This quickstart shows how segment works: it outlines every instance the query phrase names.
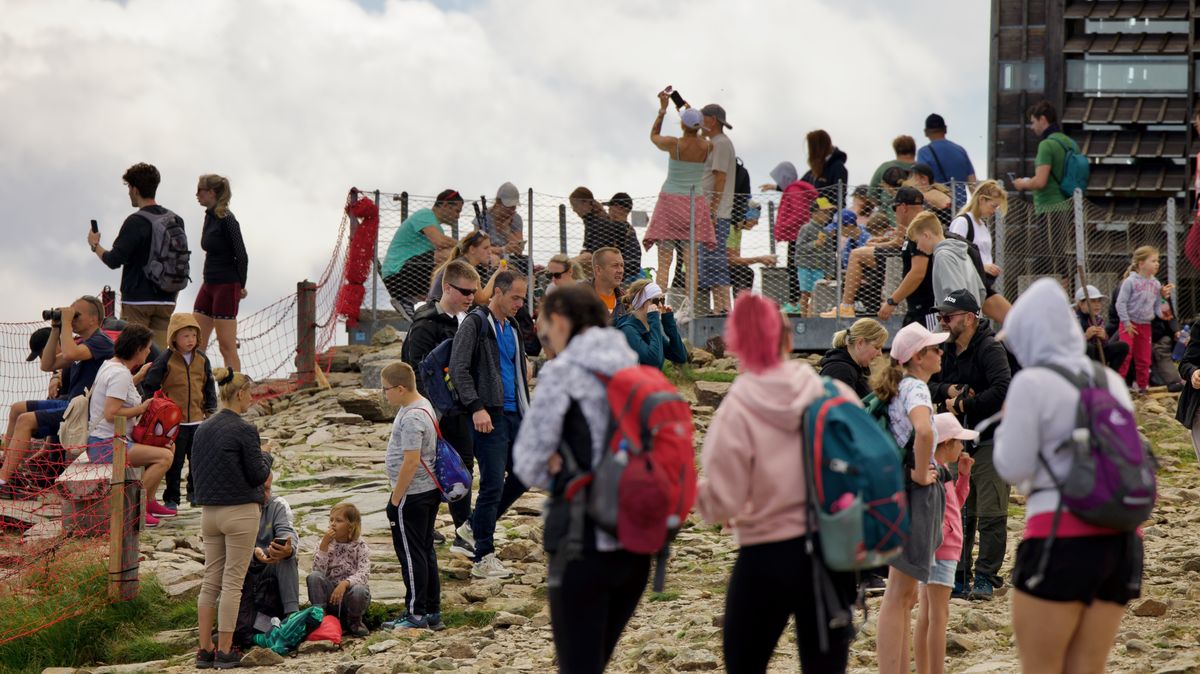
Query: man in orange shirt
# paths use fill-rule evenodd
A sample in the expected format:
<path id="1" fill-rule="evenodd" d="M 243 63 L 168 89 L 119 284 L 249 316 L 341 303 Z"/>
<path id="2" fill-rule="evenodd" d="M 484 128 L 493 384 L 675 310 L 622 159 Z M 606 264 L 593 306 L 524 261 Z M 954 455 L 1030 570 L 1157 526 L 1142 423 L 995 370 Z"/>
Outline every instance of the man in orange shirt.
<path id="1" fill-rule="evenodd" d="M 594 252 L 592 262 L 593 272 L 592 287 L 609 310 L 610 318 L 615 321 L 619 317 L 625 313 L 621 301 L 621 283 L 624 273 L 624 261 L 621 251 L 614 247 L 604 247 Z"/>

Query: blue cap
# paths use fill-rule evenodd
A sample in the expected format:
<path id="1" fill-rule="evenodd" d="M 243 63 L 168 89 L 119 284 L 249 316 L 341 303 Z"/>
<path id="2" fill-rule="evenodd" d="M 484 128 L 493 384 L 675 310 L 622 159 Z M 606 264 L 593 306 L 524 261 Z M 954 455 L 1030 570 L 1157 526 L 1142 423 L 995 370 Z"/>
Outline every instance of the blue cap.
<path id="1" fill-rule="evenodd" d="M 843 225 L 852 226 L 857 225 L 857 215 L 852 211 L 848 209 L 843 209 L 841 212 L 841 221 Z"/>

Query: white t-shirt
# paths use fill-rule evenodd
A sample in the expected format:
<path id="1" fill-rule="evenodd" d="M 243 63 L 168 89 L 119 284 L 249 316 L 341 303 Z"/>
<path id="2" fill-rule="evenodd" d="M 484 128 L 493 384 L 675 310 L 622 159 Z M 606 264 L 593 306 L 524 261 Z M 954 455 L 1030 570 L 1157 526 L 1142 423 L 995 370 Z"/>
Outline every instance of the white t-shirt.
<path id="1" fill-rule="evenodd" d="M 731 217 L 736 177 L 736 154 L 732 141 L 723 133 L 712 138 L 712 149 L 707 158 L 702 184 L 707 198 L 714 191 L 715 181 L 714 171 L 723 171 L 725 176 L 724 189 L 716 214 L 718 218 L 727 219 Z"/>
<path id="2" fill-rule="evenodd" d="M 103 363 L 97 373 L 91 392 L 91 398 L 89 410 L 89 436 L 105 439 L 114 437 L 114 422 L 105 420 L 104 409 L 108 398 L 117 398 L 125 401 L 121 408 L 134 407 L 141 403 L 141 396 L 133 383 L 131 370 L 115 360 L 111 359 Z M 130 419 L 130 427 L 134 420 Z"/>
<path id="3" fill-rule="evenodd" d="M 898 446 L 904 449 L 914 431 L 909 415 L 912 410 L 918 407 L 927 407 L 930 412 L 930 424 L 934 433 L 933 447 L 937 447 L 938 442 L 936 428 L 931 422 L 935 411 L 931 398 L 931 393 L 926 383 L 913 377 L 905 377 L 900 381 L 898 394 L 890 402 L 888 407 L 889 425 Z"/>
<path id="4" fill-rule="evenodd" d="M 973 219 L 974 225 L 974 241 L 968 238 L 968 226 L 967 219 L 970 215 L 966 214 L 956 217 L 949 226 L 949 232 L 966 238 L 978 247 L 983 264 L 993 264 L 992 238 L 987 226 Z"/>

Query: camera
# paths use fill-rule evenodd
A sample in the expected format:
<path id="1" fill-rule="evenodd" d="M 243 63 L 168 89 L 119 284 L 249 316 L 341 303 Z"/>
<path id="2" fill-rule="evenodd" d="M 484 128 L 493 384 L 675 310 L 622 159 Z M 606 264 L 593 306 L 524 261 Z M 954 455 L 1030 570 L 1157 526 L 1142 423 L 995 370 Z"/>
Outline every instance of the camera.
<path id="1" fill-rule="evenodd" d="M 42 319 L 46 321 L 61 321 L 61 310 L 56 308 L 54 309 L 42 310 Z"/>

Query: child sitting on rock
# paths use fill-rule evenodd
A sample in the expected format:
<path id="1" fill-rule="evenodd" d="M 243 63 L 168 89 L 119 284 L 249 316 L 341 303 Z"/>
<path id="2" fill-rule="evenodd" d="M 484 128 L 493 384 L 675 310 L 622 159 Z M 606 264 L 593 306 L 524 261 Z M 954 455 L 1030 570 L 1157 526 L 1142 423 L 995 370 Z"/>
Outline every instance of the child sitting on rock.
<path id="1" fill-rule="evenodd" d="M 312 571 L 307 578 L 308 599 L 312 605 L 323 607 L 326 614 L 338 616 L 344 630 L 357 637 L 365 637 L 369 632 L 362 620 L 371 598 L 368 582 L 370 567 L 368 544 L 361 538 L 361 515 L 356 506 L 347 502 L 336 504 L 331 510 L 328 529 L 320 543 L 313 562 Z"/>

